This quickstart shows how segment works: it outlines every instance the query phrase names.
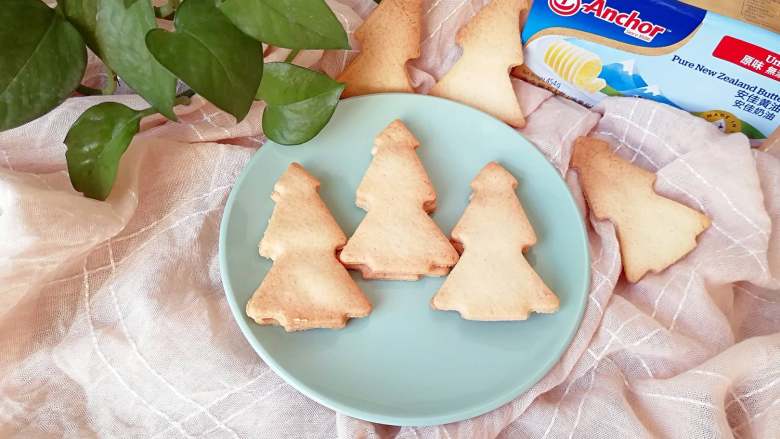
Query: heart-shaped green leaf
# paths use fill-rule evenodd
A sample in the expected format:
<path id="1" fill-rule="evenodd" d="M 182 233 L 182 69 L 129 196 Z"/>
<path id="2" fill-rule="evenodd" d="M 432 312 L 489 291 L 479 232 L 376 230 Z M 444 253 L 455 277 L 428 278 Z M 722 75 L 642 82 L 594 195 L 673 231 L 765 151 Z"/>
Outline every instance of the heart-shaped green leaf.
<path id="1" fill-rule="evenodd" d="M 257 40 L 280 47 L 295 49 L 348 49 L 349 45 L 347 36 L 342 26 L 324 0 L 222 0 L 217 6 L 243 32 Z"/>
<path id="2" fill-rule="evenodd" d="M 89 108 L 82 114 L 70 129 L 64 141 L 67 147 L 66 159 L 71 182 L 74 188 L 90 198 L 103 200 L 107 198 L 115 181 L 120 160 L 134 136 L 139 130 L 140 119 L 144 116 L 155 112 L 151 109 L 142 111 L 134 110 L 122 104 L 113 102 L 105 102 Z"/>
<path id="3" fill-rule="evenodd" d="M 333 80 L 324 74 L 291 64 L 278 62 L 267 64 L 257 95 L 257 99 L 265 100 L 267 105 L 264 111 L 262 122 L 265 135 L 274 142 L 286 145 L 296 145 L 306 142 L 318 134 L 331 118 L 345 85 Z"/>
<path id="4" fill-rule="evenodd" d="M 218 107 L 232 114 L 239 120 L 243 119 L 249 110 L 259 86 L 262 74 L 262 44 L 239 31 L 215 6 L 214 0 L 185 0 L 178 9 L 175 18 L 175 32 L 168 32 L 161 29 L 156 29 L 149 32 L 146 37 L 147 46 L 158 61 L 185 82 L 195 91 L 203 96 Z"/>
<path id="5" fill-rule="evenodd" d="M 38 0 L 5 0 L 0 7 L 0 131 L 21 125 L 44 114 L 61 102 L 78 86 L 86 66 L 86 50 L 84 42 L 76 29 L 59 14 Z"/>
<path id="6" fill-rule="evenodd" d="M 157 28 L 151 1 L 134 1 L 129 7 L 125 7 L 126 0 L 97 0 L 96 37 L 102 59 L 119 76 L 132 88 L 161 113 L 170 119 L 177 120 L 173 110 L 175 95 L 176 78 L 154 58 L 147 48 L 145 38 L 148 31 Z"/>
<path id="7" fill-rule="evenodd" d="M 97 0 L 61 0 L 63 7 L 63 11 L 68 21 L 76 27 L 92 51 L 100 57 L 99 48 L 97 43 L 96 30 Z"/>

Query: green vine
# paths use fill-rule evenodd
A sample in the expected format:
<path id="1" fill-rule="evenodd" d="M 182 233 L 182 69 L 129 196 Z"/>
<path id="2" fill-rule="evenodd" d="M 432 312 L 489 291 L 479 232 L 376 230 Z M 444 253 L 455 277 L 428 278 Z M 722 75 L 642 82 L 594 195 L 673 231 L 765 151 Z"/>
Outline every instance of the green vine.
<path id="1" fill-rule="evenodd" d="M 40 0 L 5 0 L 0 12 L 0 49 L 4 65 L 0 72 L 0 131 L 17 127 L 49 112 L 75 91 L 85 95 L 109 95 L 115 92 L 117 75 L 151 105 L 141 112 L 117 103 L 107 102 L 91 107 L 73 124 L 66 137 L 66 158 L 73 187 L 89 197 L 102 200 L 110 194 L 121 157 L 139 128 L 141 118 L 158 112 L 175 121 L 174 106 L 188 103 L 191 96 L 197 93 L 240 121 L 245 117 L 255 99 L 267 100 L 268 110 L 262 121 L 264 133 L 271 139 L 283 144 L 301 144 L 314 137 L 331 118 L 343 86 L 321 73 L 289 64 L 302 49 L 349 49 L 346 33 L 324 0 L 296 0 L 293 8 L 288 0 L 170 0 L 156 8 L 147 0 L 60 0 L 54 10 Z M 107 82 L 101 90 L 80 85 L 85 70 L 87 46 L 107 65 Z M 263 67 L 262 43 L 292 49 L 286 62 Z M 156 18 L 173 20 L 175 31 L 171 32 L 158 28 Z M 177 78 L 193 90 L 179 96 L 174 95 Z"/>

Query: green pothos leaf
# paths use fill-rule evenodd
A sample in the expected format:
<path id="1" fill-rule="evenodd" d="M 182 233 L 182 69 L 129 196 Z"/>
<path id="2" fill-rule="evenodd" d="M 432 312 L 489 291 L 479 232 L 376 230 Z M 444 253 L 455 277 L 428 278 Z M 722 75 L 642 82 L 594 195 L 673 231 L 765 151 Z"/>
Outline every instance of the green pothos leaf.
<path id="1" fill-rule="evenodd" d="M 266 64 L 264 74 L 256 97 L 266 102 L 262 123 L 265 135 L 274 142 L 286 145 L 296 145 L 306 142 L 318 134 L 331 118 L 345 85 L 333 80 L 324 74 L 291 64 L 279 62 Z"/>
<path id="2" fill-rule="evenodd" d="M 230 22 L 216 7 L 213 0 L 185 0 L 175 14 L 175 32 L 168 32 L 161 29 L 154 29 L 147 34 L 146 43 L 150 51 L 159 62 L 185 82 L 193 89 L 218 107 L 232 114 L 239 120 L 244 118 L 252 104 L 254 95 L 258 89 L 262 74 L 262 47 L 261 43 L 245 35 Z"/>
<path id="3" fill-rule="evenodd" d="M 146 33 L 156 28 L 155 16 L 150 2 L 146 0 L 97 0 L 96 29 L 95 33 L 100 55 L 105 63 L 132 88 L 161 113 L 172 120 L 176 119 L 173 109 L 175 93 L 176 78 L 154 58 L 147 48 L 145 41 Z"/>
<path id="4" fill-rule="evenodd" d="M 259 41 L 286 48 L 297 49 L 349 49 L 348 37 L 342 26 L 324 0 L 217 0 L 219 9 L 243 32 Z"/>
<path id="5" fill-rule="evenodd" d="M 58 13 L 38 0 L 5 0 L 0 7 L 0 131 L 18 126 L 38 117 L 47 112 L 64 100 L 78 85 L 86 66 L 86 49 L 82 38 L 77 30 Z"/>
<path id="6" fill-rule="evenodd" d="M 90 198 L 101 200 L 105 200 L 110 193 L 116 178 L 120 160 L 134 136 L 139 130 L 141 117 L 155 112 L 151 109 L 140 111 L 134 110 L 122 104 L 113 102 L 105 102 L 89 108 L 81 115 L 68 132 L 64 141 L 67 147 L 66 159 L 71 182 L 74 188 Z"/>
<path id="7" fill-rule="evenodd" d="M 100 57 L 99 48 L 97 43 L 96 30 L 97 0 L 60 0 L 63 6 L 63 11 L 68 21 L 76 27 L 92 51 Z"/>

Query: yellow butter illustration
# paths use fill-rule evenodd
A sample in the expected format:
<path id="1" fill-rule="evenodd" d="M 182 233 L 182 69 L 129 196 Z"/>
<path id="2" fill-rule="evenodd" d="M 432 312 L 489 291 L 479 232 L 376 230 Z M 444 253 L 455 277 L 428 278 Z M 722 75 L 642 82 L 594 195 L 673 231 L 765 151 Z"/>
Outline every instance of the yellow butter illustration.
<path id="1" fill-rule="evenodd" d="M 544 58 L 545 63 L 564 80 L 589 93 L 593 93 L 599 91 L 605 87 L 606 83 L 604 79 L 598 77 L 601 72 L 603 66 L 601 60 L 596 54 L 562 40 L 556 40 L 550 44 L 545 53 Z"/>

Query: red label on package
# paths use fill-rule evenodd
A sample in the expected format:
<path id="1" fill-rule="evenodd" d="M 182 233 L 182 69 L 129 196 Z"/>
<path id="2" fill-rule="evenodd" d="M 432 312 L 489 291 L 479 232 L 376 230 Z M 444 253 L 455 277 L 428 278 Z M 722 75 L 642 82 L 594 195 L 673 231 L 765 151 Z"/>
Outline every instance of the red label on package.
<path id="1" fill-rule="evenodd" d="M 766 76 L 780 82 L 780 54 L 771 51 L 759 46 L 725 35 L 713 52 L 713 56 L 733 63 L 753 72 Z"/>

